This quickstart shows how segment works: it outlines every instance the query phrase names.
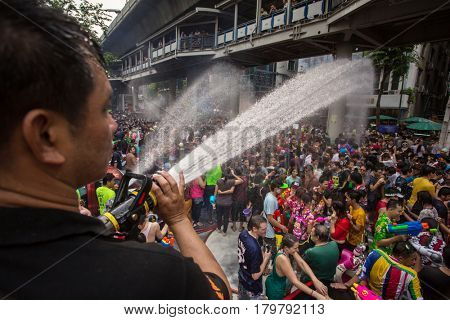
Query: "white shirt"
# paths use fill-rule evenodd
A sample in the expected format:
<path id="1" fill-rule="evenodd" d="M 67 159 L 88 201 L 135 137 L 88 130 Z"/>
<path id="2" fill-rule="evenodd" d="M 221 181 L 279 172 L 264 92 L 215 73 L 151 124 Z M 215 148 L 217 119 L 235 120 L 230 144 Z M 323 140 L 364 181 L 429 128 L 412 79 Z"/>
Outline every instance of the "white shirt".
<path id="1" fill-rule="evenodd" d="M 340 161 L 339 157 L 339 153 L 335 153 L 332 158 L 331 161 L 334 162 L 338 162 Z"/>

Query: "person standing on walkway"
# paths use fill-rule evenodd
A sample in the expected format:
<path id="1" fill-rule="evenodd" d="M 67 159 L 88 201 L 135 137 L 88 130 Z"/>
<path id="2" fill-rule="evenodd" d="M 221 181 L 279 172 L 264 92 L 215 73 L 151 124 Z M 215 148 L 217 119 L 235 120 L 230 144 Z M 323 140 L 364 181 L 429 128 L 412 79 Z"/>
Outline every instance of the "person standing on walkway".
<path id="1" fill-rule="evenodd" d="M 207 212 L 208 222 L 209 224 L 213 224 L 213 220 L 212 215 L 213 209 L 212 205 L 210 201 L 210 196 L 214 195 L 216 184 L 217 186 L 217 182 L 222 176 L 222 169 L 220 165 L 217 165 L 216 167 L 206 172 L 205 176 L 206 180 L 206 185 L 204 191 L 204 204 Z"/>

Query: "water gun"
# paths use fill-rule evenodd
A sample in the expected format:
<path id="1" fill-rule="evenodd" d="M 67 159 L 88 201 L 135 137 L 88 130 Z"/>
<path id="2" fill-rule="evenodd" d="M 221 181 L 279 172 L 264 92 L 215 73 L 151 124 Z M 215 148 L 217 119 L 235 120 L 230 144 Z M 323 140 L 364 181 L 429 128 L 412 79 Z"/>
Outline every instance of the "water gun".
<path id="1" fill-rule="evenodd" d="M 430 229 L 427 223 L 422 223 L 418 221 L 414 221 L 412 222 L 407 222 L 400 224 L 396 224 L 396 223 L 388 225 L 388 232 L 392 234 L 399 235 L 405 235 L 416 236 L 420 233 L 425 230 L 429 230 L 431 232 L 437 232 L 437 229 Z"/>
<path id="2" fill-rule="evenodd" d="M 371 290 L 369 289 L 365 286 L 355 283 L 354 283 L 352 288 L 350 289 L 354 292 L 357 293 L 360 299 L 363 300 L 383 300 Z"/>
<path id="3" fill-rule="evenodd" d="M 316 221 L 314 222 L 321 223 L 322 223 L 329 220 L 329 218 L 327 217 L 318 217 L 314 219 Z"/>

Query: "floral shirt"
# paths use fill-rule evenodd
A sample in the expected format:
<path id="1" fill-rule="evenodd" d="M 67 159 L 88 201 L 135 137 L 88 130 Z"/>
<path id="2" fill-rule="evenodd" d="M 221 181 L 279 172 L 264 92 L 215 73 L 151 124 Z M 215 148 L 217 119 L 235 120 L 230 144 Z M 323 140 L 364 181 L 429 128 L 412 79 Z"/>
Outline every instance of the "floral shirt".
<path id="1" fill-rule="evenodd" d="M 372 243 L 370 247 L 372 251 L 374 249 L 378 249 L 382 250 L 388 254 L 391 254 L 392 250 L 392 246 L 377 247 L 376 243 L 379 241 L 393 237 L 393 234 L 389 233 L 388 230 L 388 225 L 393 223 L 392 222 L 388 217 L 386 213 L 381 213 L 375 225 L 374 238 Z"/>
<path id="2" fill-rule="evenodd" d="M 308 237 L 307 229 L 308 223 L 311 220 L 315 218 L 311 209 L 307 207 L 303 208 L 298 214 L 294 214 L 294 225 L 293 232 L 294 236 L 298 239 L 303 241 L 307 239 Z"/>

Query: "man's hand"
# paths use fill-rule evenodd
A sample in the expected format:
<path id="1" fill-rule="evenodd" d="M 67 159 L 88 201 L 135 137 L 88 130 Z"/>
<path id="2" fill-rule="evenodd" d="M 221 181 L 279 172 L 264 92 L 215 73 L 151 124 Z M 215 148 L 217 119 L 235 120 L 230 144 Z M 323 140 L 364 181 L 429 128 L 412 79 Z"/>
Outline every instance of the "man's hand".
<path id="1" fill-rule="evenodd" d="M 337 216 L 335 212 L 334 211 L 330 218 L 330 223 L 334 224 L 337 220 Z"/>
<path id="2" fill-rule="evenodd" d="M 409 235 L 398 235 L 396 236 L 395 237 L 395 242 L 403 241 L 407 241 L 409 239 Z"/>
<path id="3" fill-rule="evenodd" d="M 269 251 L 264 251 L 263 255 L 263 259 L 266 260 L 270 260 L 271 256 L 271 252 Z"/>
<path id="4" fill-rule="evenodd" d="M 349 288 L 343 283 L 331 283 L 331 285 L 330 285 L 333 289 L 342 290 L 346 290 Z"/>
<path id="5" fill-rule="evenodd" d="M 283 225 L 279 228 L 283 231 L 282 232 L 286 234 L 287 232 L 288 234 L 288 228 L 285 226 Z"/>
<path id="6" fill-rule="evenodd" d="M 179 179 L 180 183 L 178 185 L 171 175 L 165 171 L 161 171 L 153 175 L 153 180 L 152 191 L 157 199 L 158 212 L 162 218 L 170 227 L 187 218 L 186 214 L 184 212 L 184 195 L 183 197 L 185 181 L 184 180 L 184 175 L 180 172 Z"/>

